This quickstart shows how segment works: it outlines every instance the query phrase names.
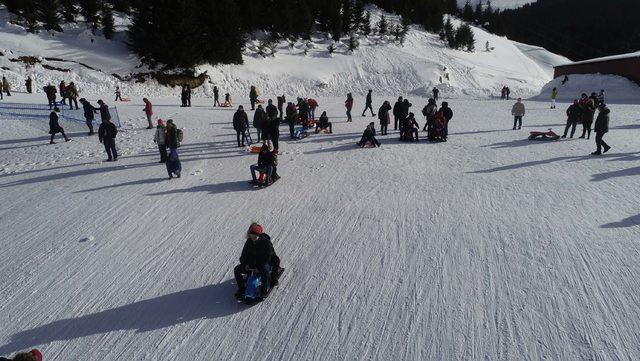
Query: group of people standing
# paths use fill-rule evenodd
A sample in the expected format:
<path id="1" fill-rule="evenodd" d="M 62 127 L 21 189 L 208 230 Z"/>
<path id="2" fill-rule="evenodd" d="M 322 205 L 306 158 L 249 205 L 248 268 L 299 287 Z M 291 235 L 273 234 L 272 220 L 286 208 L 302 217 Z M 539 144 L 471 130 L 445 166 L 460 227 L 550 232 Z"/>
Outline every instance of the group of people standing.
<path id="1" fill-rule="evenodd" d="M 412 105 L 409 100 L 400 96 L 392 108 L 389 101 L 384 101 L 377 113 L 380 125 L 380 135 L 388 135 L 388 127 L 391 123 L 391 116 L 393 116 L 394 130 L 399 130 L 400 141 L 419 141 L 419 131 L 420 127 L 415 117 L 415 113 L 409 112 Z M 427 132 L 427 140 L 447 142 L 449 121 L 453 118 L 453 112 L 446 101 L 442 103 L 439 109 L 435 98 L 430 98 L 427 105 L 422 109 L 422 113 L 425 118 L 425 124 L 422 131 Z M 369 145 L 376 146 L 380 146 L 380 142 L 376 138 L 375 123 L 371 122 L 364 131 L 360 141 L 356 144 L 361 147 Z M 352 102 L 352 97 L 349 93 L 346 104 Z M 367 99 L 368 103 L 371 99 L 371 91 L 368 92 Z"/>

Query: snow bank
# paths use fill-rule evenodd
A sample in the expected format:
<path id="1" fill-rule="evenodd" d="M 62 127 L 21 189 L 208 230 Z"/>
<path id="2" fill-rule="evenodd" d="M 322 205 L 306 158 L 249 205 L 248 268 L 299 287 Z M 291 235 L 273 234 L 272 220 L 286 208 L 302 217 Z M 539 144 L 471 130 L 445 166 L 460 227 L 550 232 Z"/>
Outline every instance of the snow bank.
<path id="1" fill-rule="evenodd" d="M 620 76 L 612 75 L 589 74 L 583 75 L 569 75 L 569 80 L 566 84 L 562 85 L 562 81 L 564 77 L 556 78 L 544 86 L 539 94 L 531 99 L 537 100 L 546 100 L 550 99 L 551 91 L 555 86 L 558 90 L 558 97 L 560 101 L 571 101 L 574 99 L 579 98 L 582 93 L 590 94 L 594 92 L 598 93 L 601 89 L 605 89 L 606 103 L 612 103 L 635 104 L 640 103 L 640 86 L 628 79 Z"/>

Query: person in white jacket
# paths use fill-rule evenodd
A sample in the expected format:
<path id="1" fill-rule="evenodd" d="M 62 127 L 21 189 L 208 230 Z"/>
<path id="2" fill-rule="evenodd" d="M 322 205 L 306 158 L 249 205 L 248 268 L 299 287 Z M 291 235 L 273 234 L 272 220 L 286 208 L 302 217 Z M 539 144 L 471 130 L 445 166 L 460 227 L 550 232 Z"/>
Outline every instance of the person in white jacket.
<path id="1" fill-rule="evenodd" d="M 167 159 L 166 131 L 166 128 L 163 120 L 158 118 L 156 131 L 154 135 L 154 141 L 158 146 L 159 151 L 161 159 L 160 158 L 160 163 L 166 163 Z"/>
<path id="2" fill-rule="evenodd" d="M 525 106 L 522 102 L 522 98 L 518 98 L 516 103 L 514 104 L 512 108 L 512 112 L 511 112 L 514 117 L 514 121 L 513 130 L 520 129 L 521 129 L 522 125 L 522 119 L 525 114 Z"/>

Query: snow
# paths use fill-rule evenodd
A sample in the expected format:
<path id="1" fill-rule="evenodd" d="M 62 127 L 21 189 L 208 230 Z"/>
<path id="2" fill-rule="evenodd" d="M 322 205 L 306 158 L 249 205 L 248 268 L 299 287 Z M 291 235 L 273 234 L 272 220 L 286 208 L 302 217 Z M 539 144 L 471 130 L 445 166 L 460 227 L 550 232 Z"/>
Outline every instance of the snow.
<path id="1" fill-rule="evenodd" d="M 179 108 L 175 98 L 152 99 L 160 117 L 172 116 L 186 134 L 181 152 L 184 178 L 168 181 L 144 122 L 140 101 L 118 105 L 124 124 L 117 142 L 123 157 L 116 163 L 103 163 L 104 151 L 95 137 L 87 137 L 82 123 L 62 121 L 73 141 L 49 146 L 46 120 L 4 120 L 0 140 L 0 200 L 0 225 L 2 262 L 0 266 L 0 356 L 35 347 L 43 349 L 46 360 L 260 360 L 267 359 L 290 360 L 517 360 L 630 360 L 639 358 L 638 236 L 639 232 L 637 178 L 640 168 L 636 137 L 638 105 L 612 105 L 611 131 L 606 137 L 613 150 L 598 159 L 587 155 L 595 149 L 592 141 L 527 142 L 528 130 L 563 129 L 565 103 L 553 112 L 546 103 L 528 102 L 523 131 L 511 131 L 510 102 L 495 100 L 449 99 L 454 112 L 449 143 L 400 143 L 392 130 L 380 149 L 358 149 L 354 145 L 370 118 L 355 117 L 353 124 L 344 123 L 342 98 L 319 98 L 320 108 L 333 117 L 334 135 L 314 135 L 298 143 L 282 139 L 279 172 L 283 178 L 271 188 L 255 190 L 248 186 L 249 168 L 257 156 L 236 148 L 229 109 L 212 109 L 210 100 L 195 99 L 193 108 Z M 287 270 L 279 286 L 265 302 L 249 308 L 234 301 L 233 270 L 243 243 L 242 236 L 252 220 L 264 223 Z M 14 94 L 12 102 L 39 102 L 40 95 Z M 411 96 L 417 114 L 427 99 Z M 357 93 L 355 114 L 362 109 L 364 93 Z M 374 104 L 393 98 L 374 95 Z"/>
<path id="2" fill-rule="evenodd" d="M 352 55 L 347 48 L 347 38 L 336 44 L 336 52 L 331 56 L 327 49 L 330 43 L 325 34 L 315 34 L 311 48 L 305 56 L 303 42 L 297 42 L 292 50 L 286 41 L 278 43 L 276 56 L 265 59 L 257 53 L 258 41 L 249 41 L 243 57 L 244 65 L 199 66 L 198 71 L 207 71 L 212 81 L 194 90 L 194 96 L 211 96 L 213 85 L 218 85 L 222 92 L 245 96 L 250 86 L 254 85 L 265 94 L 305 94 L 310 97 L 329 96 L 342 96 L 349 91 L 356 93 L 370 88 L 379 94 L 407 93 L 424 96 L 436 85 L 445 96 L 484 98 L 497 96 L 504 85 L 509 86 L 514 94 L 526 97 L 538 94 L 542 86 L 552 79 L 553 66 L 569 61 L 540 48 L 529 47 L 489 33 L 479 28 L 473 28 L 476 38 L 476 52 L 471 53 L 447 48 L 437 35 L 426 32 L 419 27 L 413 26 L 402 47 L 392 37 L 375 35 L 359 38 L 360 46 Z M 76 83 L 82 96 L 104 95 L 114 92 L 116 86 L 120 86 L 124 97 L 147 97 L 176 96 L 180 90 L 161 86 L 154 79 L 144 83 L 122 82 L 111 75 L 125 76 L 149 71 L 136 57 L 130 54 L 125 44 L 126 17 L 117 16 L 117 32 L 114 40 L 107 40 L 99 36 L 93 37 L 83 23 L 76 25 L 65 25 L 65 32 L 52 35 L 46 32 L 29 34 L 19 27 L 8 22 L 9 17 L 3 9 L 0 13 L 0 58 L 0 66 L 9 69 L 4 72 L 16 91 L 24 89 L 24 79 L 30 74 L 34 80 L 34 89 L 39 93 L 47 83 L 57 84 L 62 79 Z M 23 63 L 9 61 L 20 56 L 37 56 L 43 63 L 26 68 Z M 372 6 L 372 24 L 376 23 L 383 13 Z M 399 23 L 399 16 L 386 14 L 391 23 Z M 44 69 L 44 65 L 70 70 L 66 72 Z M 487 52 L 484 47 L 487 41 L 494 50 Z M 90 69 L 78 63 L 85 64 L 95 69 Z"/>
<path id="3" fill-rule="evenodd" d="M 605 91 L 605 102 L 610 103 L 635 104 L 640 103 L 640 86 L 627 78 L 615 75 L 589 74 L 576 74 L 568 76 L 570 80 L 563 85 L 562 81 L 564 77 L 557 78 L 545 85 L 539 94 L 531 99 L 544 101 L 550 99 L 552 90 L 555 87 L 558 91 L 558 99 L 565 101 L 572 101 L 575 99 L 579 99 L 582 93 L 589 95 L 594 91 L 597 95 L 603 88 Z"/>

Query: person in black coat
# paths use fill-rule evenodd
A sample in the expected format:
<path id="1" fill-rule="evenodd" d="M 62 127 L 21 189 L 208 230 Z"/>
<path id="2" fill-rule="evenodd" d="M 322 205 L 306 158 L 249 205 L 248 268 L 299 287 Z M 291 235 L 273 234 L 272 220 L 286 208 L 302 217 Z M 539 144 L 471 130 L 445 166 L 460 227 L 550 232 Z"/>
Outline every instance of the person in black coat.
<path id="1" fill-rule="evenodd" d="M 307 101 L 301 98 L 297 98 L 298 118 L 298 122 L 302 124 L 303 127 L 307 127 L 308 122 L 309 118 L 309 105 Z"/>
<path id="2" fill-rule="evenodd" d="M 101 118 L 101 121 L 111 121 L 111 117 L 108 105 L 106 104 L 105 104 L 101 99 L 96 102 L 99 104 L 99 110 Z"/>
<path id="3" fill-rule="evenodd" d="M 361 139 L 357 144 L 358 146 L 363 147 L 369 142 L 375 146 L 380 147 L 381 144 L 375 137 L 376 134 L 374 124 L 372 121 L 367 127 L 363 133 L 363 135 Z"/>
<path id="4" fill-rule="evenodd" d="M 266 109 L 267 117 L 267 127 L 265 127 L 265 131 L 268 131 L 268 137 L 272 142 L 274 150 L 277 154 L 279 147 L 279 139 L 280 131 L 279 133 L 280 122 L 280 118 L 278 115 L 278 109 L 273 103 L 272 99 L 268 99 L 268 104 Z"/>
<path id="5" fill-rule="evenodd" d="M 273 103 L 272 99 L 268 99 L 268 104 L 265 110 L 266 110 L 266 116 L 273 119 L 278 118 L 278 109 Z"/>
<path id="6" fill-rule="evenodd" d="M 581 110 L 578 99 L 574 99 L 574 104 L 570 105 L 566 112 L 567 116 L 567 121 L 564 133 L 561 138 L 566 138 L 568 132 L 571 127 L 570 138 L 573 138 L 577 125 L 581 118 Z"/>
<path id="7" fill-rule="evenodd" d="M 217 87 L 218 86 L 214 86 L 213 90 L 214 98 L 214 107 L 218 107 L 221 106 L 219 100 L 219 91 Z"/>
<path id="8" fill-rule="evenodd" d="M 257 132 L 257 139 L 260 140 L 262 132 L 266 123 L 267 114 L 266 113 L 262 106 L 262 105 L 259 104 L 254 114 L 253 121 L 252 123 Z"/>
<path id="9" fill-rule="evenodd" d="M 448 126 L 449 122 L 453 117 L 453 113 L 452 109 L 448 107 L 448 102 L 442 102 L 440 110 L 443 114 L 445 118 L 444 133 L 443 137 L 443 141 L 447 142 L 448 132 Z"/>
<path id="10" fill-rule="evenodd" d="M 94 114 L 99 111 L 88 102 L 85 98 L 81 98 L 80 101 L 83 107 L 84 116 L 86 121 L 86 125 L 88 126 L 89 130 L 88 136 L 89 135 L 90 136 L 94 134 L 93 122 L 95 118 Z"/>
<path id="11" fill-rule="evenodd" d="M 234 269 L 234 276 L 239 289 L 236 293 L 236 297 L 240 297 L 244 294 L 246 282 L 244 276 L 253 273 L 259 274 L 261 278 L 261 293 L 263 297 L 269 293 L 271 286 L 277 284 L 277 276 L 280 270 L 280 260 L 275 251 L 270 236 L 264 233 L 264 227 L 256 223 L 252 223 L 247 233 L 247 239 L 245 243 L 239 260 L 240 262 Z"/>
<path id="12" fill-rule="evenodd" d="M 362 115 L 364 118 L 367 109 L 369 109 L 371 112 L 372 116 L 376 116 L 376 114 L 374 114 L 372 107 L 372 91 L 370 88 L 366 97 L 366 102 L 365 108 L 363 111 Z"/>
<path id="13" fill-rule="evenodd" d="M 408 116 L 412 105 L 409 101 L 408 99 L 404 99 L 400 108 L 399 114 L 400 118 L 400 124 L 399 122 L 400 132 L 404 131 L 403 130 L 403 125 L 407 122 L 405 122 Z"/>
<path id="14" fill-rule="evenodd" d="M 115 145 L 115 139 L 118 131 L 116 127 L 110 120 L 103 118 L 98 130 L 98 134 L 99 140 L 104 146 L 108 157 L 107 161 L 117 161 L 118 156 L 117 151 Z"/>
<path id="15" fill-rule="evenodd" d="M 50 144 L 56 144 L 54 141 L 55 134 L 60 133 L 62 134 L 66 143 L 70 140 L 66 135 L 63 128 L 59 125 L 59 118 L 58 114 L 61 110 L 57 107 L 55 107 L 53 112 L 50 113 L 50 118 L 49 123 L 50 129 L 49 134 L 51 134 Z"/>
<path id="16" fill-rule="evenodd" d="M 394 130 L 398 130 L 398 128 L 400 117 L 401 110 L 403 101 L 403 96 L 399 96 L 398 100 L 394 105 L 393 109 L 394 123 Z"/>
<path id="17" fill-rule="evenodd" d="M 390 122 L 389 111 L 392 109 L 389 102 L 385 101 L 381 107 L 379 109 L 378 114 L 378 118 L 380 122 L 380 134 L 383 135 L 387 135 L 387 131 L 389 122 Z"/>
<path id="18" fill-rule="evenodd" d="M 245 147 L 246 130 L 248 129 L 248 118 L 243 108 L 243 106 L 239 106 L 238 109 L 234 115 L 233 120 L 233 127 L 237 134 L 237 141 L 238 147 Z"/>
<path id="19" fill-rule="evenodd" d="M 598 107 L 599 112 L 594 125 L 594 131 L 596 134 L 595 140 L 597 148 L 595 152 L 592 153 L 592 155 L 600 155 L 603 153 L 607 153 L 611 147 L 603 140 L 603 136 L 608 132 L 609 128 L 610 115 L 610 111 L 604 103 L 600 103 Z"/>
<path id="20" fill-rule="evenodd" d="M 328 129 L 328 133 L 332 133 L 332 122 L 330 122 L 328 117 L 326 113 L 326 111 L 324 111 L 321 116 L 320 115 L 319 121 L 316 126 L 315 132 L 317 133 L 321 131 L 321 130 L 325 130 Z"/>
<path id="21" fill-rule="evenodd" d="M 275 151 L 272 152 L 267 144 L 263 144 L 260 151 L 258 155 L 258 163 L 250 166 L 251 175 L 254 183 L 258 183 L 258 179 L 256 175 L 256 172 L 266 173 L 267 179 L 266 178 L 267 185 L 271 183 L 275 180 L 279 179 L 279 176 L 277 174 L 277 155 Z"/>
<path id="22" fill-rule="evenodd" d="M 166 125 L 166 145 L 169 149 L 169 153 L 165 164 L 169 179 L 173 179 L 173 174 L 175 174 L 177 178 L 181 178 L 181 162 L 177 150 L 179 146 L 178 131 L 173 119 L 168 119 Z"/>

